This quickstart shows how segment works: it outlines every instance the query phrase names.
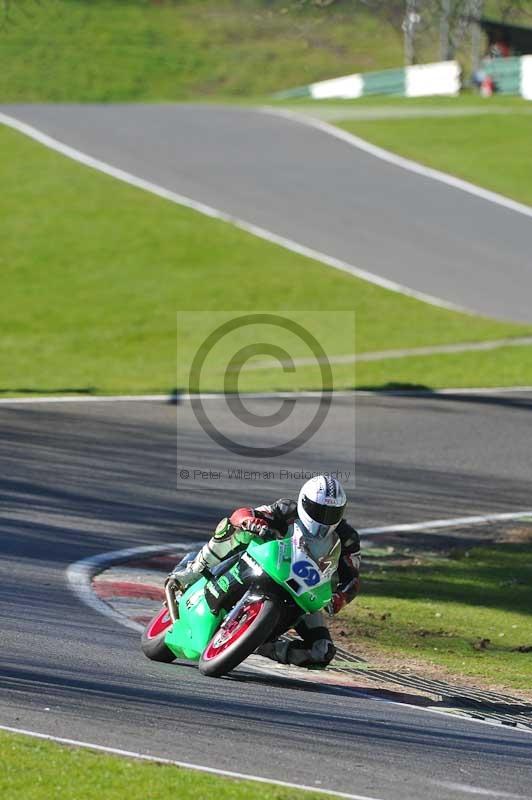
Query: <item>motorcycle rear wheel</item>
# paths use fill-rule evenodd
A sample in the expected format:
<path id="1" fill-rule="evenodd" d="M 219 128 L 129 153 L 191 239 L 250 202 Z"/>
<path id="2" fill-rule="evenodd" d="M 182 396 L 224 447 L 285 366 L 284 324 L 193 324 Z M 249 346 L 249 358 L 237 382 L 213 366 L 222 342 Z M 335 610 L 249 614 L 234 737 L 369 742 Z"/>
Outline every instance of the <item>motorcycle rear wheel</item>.
<path id="1" fill-rule="evenodd" d="M 257 598 L 244 596 L 242 602 L 230 612 L 205 649 L 200 659 L 199 669 L 202 674 L 212 677 L 220 677 L 229 672 L 242 662 L 262 644 L 266 641 L 278 625 L 280 614 L 278 606 L 274 601 L 264 597 Z"/>

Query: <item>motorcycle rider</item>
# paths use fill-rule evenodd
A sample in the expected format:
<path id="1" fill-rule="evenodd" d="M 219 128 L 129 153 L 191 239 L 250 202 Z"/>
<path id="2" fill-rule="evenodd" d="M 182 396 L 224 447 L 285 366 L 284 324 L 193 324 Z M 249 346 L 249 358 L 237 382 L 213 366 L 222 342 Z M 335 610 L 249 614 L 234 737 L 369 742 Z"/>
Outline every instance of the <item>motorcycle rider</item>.
<path id="1" fill-rule="evenodd" d="M 358 532 L 342 518 L 347 499 L 343 488 L 337 479 L 327 475 L 319 475 L 307 481 L 300 490 L 298 501 L 282 498 L 267 506 L 237 508 L 228 518 L 221 519 L 212 537 L 194 557 L 185 557 L 167 578 L 177 581 L 184 590 L 205 573 L 240 550 L 244 550 L 251 541 L 264 541 L 289 535 L 291 525 L 298 519 L 304 530 L 304 536 L 309 540 L 322 539 L 334 531 L 341 544 L 341 553 L 335 580 L 333 597 L 329 607 L 330 614 L 337 614 L 344 605 L 354 599 L 359 590 L 360 542 Z M 296 631 L 301 638 L 289 641 L 282 639 L 262 645 L 256 652 L 280 663 L 308 667 L 326 667 L 334 657 L 335 649 L 322 613 L 317 612 L 305 615 L 296 625 Z"/>

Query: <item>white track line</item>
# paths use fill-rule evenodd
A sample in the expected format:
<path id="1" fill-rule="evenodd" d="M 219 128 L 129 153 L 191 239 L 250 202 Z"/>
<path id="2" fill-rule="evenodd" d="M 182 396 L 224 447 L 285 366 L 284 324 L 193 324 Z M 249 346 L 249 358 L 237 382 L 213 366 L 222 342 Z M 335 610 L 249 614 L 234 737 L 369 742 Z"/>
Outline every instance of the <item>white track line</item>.
<path id="1" fill-rule="evenodd" d="M 442 781 L 430 781 L 438 786 L 448 789 L 455 792 L 459 792 L 469 794 L 473 794 L 490 797 L 503 798 L 510 798 L 513 800 L 528 800 L 525 796 L 502 791 L 490 790 L 465 784 Z"/>
<path id="2" fill-rule="evenodd" d="M 122 562 L 128 562 L 146 555 L 153 555 L 174 552 L 183 546 L 187 553 L 190 549 L 190 542 L 178 541 L 169 544 L 134 547 L 100 554 L 80 560 L 70 565 L 66 571 L 66 578 L 71 589 L 81 602 L 103 615 L 136 632 L 142 631 L 144 626 L 122 615 L 95 594 L 92 587 L 92 578 L 113 564 L 118 564 Z"/>
<path id="3" fill-rule="evenodd" d="M 467 525 L 476 525 L 499 521 L 508 521 L 528 518 L 532 518 L 532 510 L 525 510 L 518 512 L 496 513 L 481 515 L 460 517 L 451 519 L 439 519 L 416 523 L 401 524 L 370 528 L 360 529 L 359 533 L 364 536 L 387 533 L 409 532 L 466 526 Z"/>
<path id="4" fill-rule="evenodd" d="M 260 109 L 264 113 L 282 117 L 307 126 L 317 129 L 377 158 L 393 165 L 422 176 L 439 182 L 528 217 L 532 217 L 532 207 L 526 205 L 499 194 L 435 169 L 430 168 L 412 160 L 403 157 L 370 143 L 363 139 L 318 118 L 285 109 L 266 106 Z"/>
<path id="5" fill-rule="evenodd" d="M 429 390 L 339 390 L 331 392 L 312 391 L 258 392 L 240 393 L 242 397 L 249 399 L 319 398 L 326 394 L 336 397 L 384 397 L 388 398 L 399 397 L 419 397 L 424 399 L 441 396 L 494 396 L 507 393 L 532 393 L 532 386 L 514 386 L 512 387 L 489 387 L 453 388 Z M 194 394 L 184 393 L 177 395 L 154 394 L 134 395 L 70 395 L 0 398 L 0 405 L 29 405 L 33 404 L 82 403 L 139 402 L 151 402 L 182 403 L 199 398 L 203 400 L 226 400 L 227 394 L 221 393 L 202 393 Z"/>
<path id="6" fill-rule="evenodd" d="M 0 729 L 11 733 L 20 734 L 71 746 L 89 749 L 124 757 L 178 767 L 239 780 L 247 780 L 258 783 L 318 793 L 324 795 L 343 798 L 350 800 L 379 800 L 363 795 L 340 792 L 308 785 L 292 783 L 279 780 L 209 767 L 155 756 L 86 742 L 7 726 L 0 724 Z"/>
<path id="7" fill-rule="evenodd" d="M 430 356 L 440 354 L 449 354 L 480 351 L 489 351 L 505 347 L 532 346 L 532 336 L 526 337 L 508 337 L 503 339 L 449 344 L 365 352 L 354 354 L 333 355 L 316 358 L 307 357 L 291 359 L 290 361 L 283 360 L 265 359 L 236 366 L 229 370 L 234 372 L 273 369 L 295 366 L 313 366 L 317 364 L 351 364 L 363 362 L 375 362 L 394 359 L 401 359 L 420 356 Z"/>
<path id="8" fill-rule="evenodd" d="M 186 207 L 205 215 L 231 224 L 253 235 L 291 251 L 319 262 L 381 287 L 419 300 L 441 308 L 472 314 L 476 312 L 416 290 L 410 288 L 367 271 L 282 236 L 213 207 L 172 191 L 120 169 L 69 146 L 33 127 L 4 113 L 0 113 L 0 122 L 35 140 L 47 147 L 91 168 L 95 169 L 116 179 L 175 203 Z"/>
<path id="9" fill-rule="evenodd" d="M 116 402 L 168 402 L 175 401 L 176 395 L 153 394 L 155 395 L 146 394 L 144 395 L 65 395 L 47 396 L 4 398 L 0 398 L 0 405 L 52 404 L 63 403 L 93 403 Z"/>
<path id="10" fill-rule="evenodd" d="M 522 386 L 478 387 L 451 387 L 442 389 L 426 390 L 399 390 L 387 392 L 382 390 L 366 391 L 361 391 L 354 390 L 356 394 L 371 395 L 413 396 L 417 395 L 426 397 L 443 395 L 444 396 L 454 395 L 473 396 L 479 395 L 494 396 L 499 394 L 519 392 L 532 392 L 532 386 Z"/>

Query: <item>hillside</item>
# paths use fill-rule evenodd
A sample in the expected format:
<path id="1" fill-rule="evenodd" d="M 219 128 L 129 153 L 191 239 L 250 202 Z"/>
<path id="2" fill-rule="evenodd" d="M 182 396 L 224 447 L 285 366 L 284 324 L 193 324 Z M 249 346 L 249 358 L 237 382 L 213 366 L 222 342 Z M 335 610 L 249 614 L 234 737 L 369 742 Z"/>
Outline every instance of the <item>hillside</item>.
<path id="1" fill-rule="evenodd" d="M 284 88 L 351 72 L 388 68 L 402 63 L 402 40 L 400 32 L 386 22 L 361 10 L 359 3 L 346 1 L 334 7 L 321 8 L 292 0 L 190 0 L 158 2 L 152 0 L 18 0 L 10 3 L 0 31 L 0 102 L 75 101 L 119 101 L 182 100 L 265 95 Z"/>

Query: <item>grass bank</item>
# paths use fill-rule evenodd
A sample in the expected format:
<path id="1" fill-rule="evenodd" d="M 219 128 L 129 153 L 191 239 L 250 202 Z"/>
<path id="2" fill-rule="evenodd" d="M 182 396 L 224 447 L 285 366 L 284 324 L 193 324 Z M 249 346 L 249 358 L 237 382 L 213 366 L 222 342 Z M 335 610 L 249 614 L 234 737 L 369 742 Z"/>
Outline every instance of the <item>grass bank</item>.
<path id="1" fill-rule="evenodd" d="M 488 339 L 532 333 L 531 327 L 505 324 L 439 309 L 361 281 L 253 237 L 237 229 L 128 186 L 65 158 L 4 127 L 0 132 L 2 183 L 11 189 L 0 197 L 3 237 L 0 261 L 2 288 L 0 295 L 0 391 L 4 394 L 51 392 L 111 393 L 166 392 L 176 387 L 176 310 L 196 311 L 198 327 L 216 309 L 253 310 L 260 289 L 261 305 L 275 310 L 335 311 L 356 311 L 357 352 Z M 334 367 L 335 386 L 348 387 L 395 381 L 444 385 L 501 383 L 498 350 L 482 359 L 478 356 L 432 357 L 430 376 L 414 358 L 391 364 L 360 364 Z M 243 389 L 286 388 L 312 388 L 320 385 L 318 370 L 306 368 L 284 376 L 279 369 L 245 373 Z M 321 324 L 329 355 L 352 352 L 352 343 L 326 313 L 327 326 Z M 510 382 L 532 382 L 532 364 L 523 357 L 523 348 L 515 348 L 508 357 L 517 360 L 508 376 Z M 179 361 L 186 366 L 194 354 L 194 342 L 183 340 Z M 224 375 L 212 373 L 203 388 L 219 389 Z"/>
<path id="2" fill-rule="evenodd" d="M 504 543 L 456 550 L 447 557 L 420 554 L 414 551 L 388 550 L 373 558 L 368 550 L 369 565 L 365 573 L 360 601 L 342 611 L 338 622 L 351 639 L 353 648 L 378 660 L 382 655 L 407 667 L 411 658 L 418 665 L 424 662 L 433 669 L 443 666 L 449 673 L 465 676 L 485 686 L 495 685 L 532 692 L 532 538 L 520 543 Z"/>
<path id="3" fill-rule="evenodd" d="M 2 754 L 2 769 L 0 773 L 0 795 L 7 800 L 71 800 L 74 796 L 88 800 L 122 800 L 126 797 L 130 800 L 164 800 L 176 795 L 182 800 L 207 800 L 214 796 L 221 800 L 296 800 L 316 800 L 323 796 L 316 793 L 245 781 L 238 781 L 171 766 L 108 755 L 95 751 L 70 747 L 25 736 L 0 731 L 0 747 Z"/>
<path id="4" fill-rule="evenodd" d="M 5 5 L 8 15 L 1 30 L 0 102 L 149 101 L 266 95 L 286 88 L 352 72 L 389 68 L 402 62 L 401 31 L 361 8 L 359 3 L 348 0 L 335 7 L 321 8 L 293 0 L 189 0 L 185 3 L 168 0 L 161 2 L 102 0 L 20 0 Z M 380 47 L 374 47 L 377 36 Z"/>

